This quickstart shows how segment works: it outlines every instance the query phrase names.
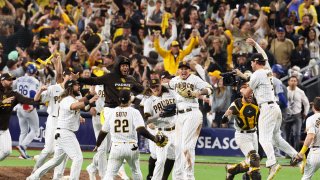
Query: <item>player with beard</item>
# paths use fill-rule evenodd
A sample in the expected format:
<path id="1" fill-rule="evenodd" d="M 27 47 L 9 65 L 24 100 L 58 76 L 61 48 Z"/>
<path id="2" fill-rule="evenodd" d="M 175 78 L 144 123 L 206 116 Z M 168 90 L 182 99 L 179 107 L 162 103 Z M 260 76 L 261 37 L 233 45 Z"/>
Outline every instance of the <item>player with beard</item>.
<path id="1" fill-rule="evenodd" d="M 35 102 L 33 99 L 25 97 L 17 92 L 13 91 L 12 88 L 12 84 L 14 79 L 15 79 L 12 75 L 8 73 L 5 73 L 1 75 L 0 80 L 0 112 L 1 116 L 0 131 L 0 161 L 4 160 L 5 158 L 11 154 L 12 150 L 12 142 L 9 130 L 9 122 L 12 110 L 19 103 L 34 105 L 39 105 L 39 102 Z"/>
<path id="2" fill-rule="evenodd" d="M 79 100 L 76 99 L 76 97 L 80 96 L 80 87 L 78 82 L 73 80 L 69 80 L 64 84 L 65 90 L 61 95 L 61 99 L 59 103 L 59 113 L 57 125 L 57 129 L 55 134 L 56 144 L 55 150 L 53 158 L 40 167 L 27 178 L 27 179 L 31 180 L 35 179 L 39 179 L 47 172 L 51 169 L 57 166 L 68 156 L 72 161 L 70 173 L 70 179 L 79 179 L 80 175 L 83 158 L 81 150 L 80 145 L 76 137 L 75 132 L 78 131 L 81 121 L 84 122 L 80 115 L 80 109 L 88 110 L 98 98 L 98 96 L 89 95 Z"/>
<path id="3" fill-rule="evenodd" d="M 245 160 L 237 164 L 231 165 L 226 165 L 227 175 L 226 180 L 232 180 L 236 174 L 247 172 L 246 176 L 250 176 L 246 179 L 261 180 L 260 169 L 260 159 L 258 153 L 258 141 L 256 129 L 259 112 L 258 106 L 253 99 L 253 94 L 245 94 L 243 93 L 246 88 L 248 88 L 248 83 L 243 83 L 240 88 L 240 92 L 243 97 L 237 99 L 233 102 L 225 113 L 222 122 L 227 123 L 230 117 L 234 116 L 235 120 L 235 128 L 236 130 L 235 135 L 235 139 L 238 146 L 245 156 Z"/>
<path id="4" fill-rule="evenodd" d="M 142 93 L 144 89 L 142 85 L 136 81 L 133 77 L 129 75 L 130 69 L 130 60 L 125 57 L 122 56 L 118 57 L 117 63 L 114 67 L 113 71 L 104 75 L 100 77 L 80 78 L 79 79 L 79 74 L 72 74 L 72 79 L 78 79 L 79 84 L 98 85 L 102 85 L 104 86 L 105 98 L 105 107 L 114 108 L 120 105 L 119 98 L 119 93 L 122 89 L 129 90 L 135 94 L 137 94 Z"/>
<path id="5" fill-rule="evenodd" d="M 105 102 L 105 107 L 114 108 L 120 105 L 119 96 L 119 92 L 122 90 L 127 90 L 131 91 L 134 95 L 142 93 L 144 89 L 142 85 L 136 81 L 133 77 L 129 75 L 130 69 L 130 60 L 125 57 L 119 56 L 112 72 L 99 77 L 79 78 L 79 74 L 72 74 L 72 79 L 78 79 L 79 82 L 83 84 L 94 85 L 103 85 L 104 90 Z M 125 170 L 121 167 L 121 173 L 119 173 L 120 176 L 126 178 Z M 94 172 L 90 172 L 89 176 L 94 178 Z M 100 113 L 102 112 L 97 112 Z"/>

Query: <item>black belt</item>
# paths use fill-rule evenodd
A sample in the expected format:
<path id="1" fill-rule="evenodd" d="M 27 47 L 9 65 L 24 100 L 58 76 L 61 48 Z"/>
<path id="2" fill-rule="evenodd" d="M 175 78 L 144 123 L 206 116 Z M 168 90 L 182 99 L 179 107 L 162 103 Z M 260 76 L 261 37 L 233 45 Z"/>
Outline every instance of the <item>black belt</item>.
<path id="1" fill-rule="evenodd" d="M 183 113 L 192 111 L 192 108 L 186 108 L 188 109 L 178 110 L 178 113 Z"/>
<path id="2" fill-rule="evenodd" d="M 57 128 L 59 130 L 62 128 Z"/>
<path id="3" fill-rule="evenodd" d="M 53 116 L 52 114 L 52 117 L 57 118 L 59 116 Z"/>
<path id="4" fill-rule="evenodd" d="M 256 130 L 241 130 L 240 133 L 252 133 L 256 132 Z"/>
<path id="5" fill-rule="evenodd" d="M 310 148 L 320 148 L 320 146 L 313 146 Z"/>
<path id="6" fill-rule="evenodd" d="M 270 102 L 265 102 L 260 104 L 259 107 L 260 109 L 261 107 L 261 105 L 266 103 L 270 105 L 270 104 L 274 104 L 276 102 L 272 101 L 268 101 Z"/>
<path id="7" fill-rule="evenodd" d="M 170 128 L 158 128 L 158 130 L 166 131 L 170 131 L 175 130 L 175 126 L 174 126 Z"/>

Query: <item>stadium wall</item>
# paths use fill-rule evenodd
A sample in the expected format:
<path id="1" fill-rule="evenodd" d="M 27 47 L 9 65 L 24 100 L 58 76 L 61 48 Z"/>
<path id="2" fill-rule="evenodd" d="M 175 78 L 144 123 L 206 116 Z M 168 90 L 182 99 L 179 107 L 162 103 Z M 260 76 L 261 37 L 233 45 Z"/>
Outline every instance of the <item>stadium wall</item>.
<path id="1" fill-rule="evenodd" d="M 206 128 L 202 128 L 197 144 L 196 149 L 196 154 L 199 155 L 222 156 L 243 156 L 241 152 L 235 142 L 234 135 L 234 129 L 220 129 Z M 82 150 L 92 150 L 95 145 L 95 139 L 92 126 L 91 115 L 88 113 L 83 113 L 80 115 L 86 119 L 86 123 L 84 125 L 80 125 L 79 131 L 76 134 L 81 146 Z M 30 145 L 30 147 L 35 148 L 43 148 L 44 142 L 45 133 L 46 125 L 47 113 L 45 112 L 38 111 L 39 117 L 39 133 L 37 137 L 33 141 Z M 18 142 L 20 131 L 18 119 L 16 113 L 12 113 L 10 121 L 10 131 L 12 138 L 14 146 L 18 145 Z M 140 149 L 145 151 L 145 143 L 139 143 Z"/>

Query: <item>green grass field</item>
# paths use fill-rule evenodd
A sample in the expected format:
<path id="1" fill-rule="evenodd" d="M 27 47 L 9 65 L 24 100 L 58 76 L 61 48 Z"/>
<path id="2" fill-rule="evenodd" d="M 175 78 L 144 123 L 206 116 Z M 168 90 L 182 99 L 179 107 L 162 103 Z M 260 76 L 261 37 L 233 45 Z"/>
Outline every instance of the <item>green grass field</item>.
<path id="1" fill-rule="evenodd" d="M 195 175 L 196 179 L 203 180 L 214 179 L 220 180 L 225 178 L 225 170 L 224 168 L 226 163 L 231 164 L 239 162 L 244 158 L 236 157 L 232 157 L 210 156 L 196 156 Z M 275 178 L 277 180 L 296 180 L 301 179 L 302 175 L 299 172 L 299 167 L 288 167 L 289 159 L 279 158 L 279 164 L 284 165 Z M 10 167 L 33 167 L 35 161 L 31 160 L 24 160 L 17 158 L 19 153 L 15 150 L 13 150 L 13 154 L 8 158 L 0 162 L 0 168 L 5 166 Z M 141 154 L 141 168 L 144 178 L 147 174 L 148 162 L 149 155 L 145 154 Z M 94 153 L 92 152 L 83 152 L 84 160 L 82 168 L 84 171 L 86 167 L 91 161 L 91 159 Z M 268 173 L 268 169 L 263 166 L 262 169 L 262 179 L 266 179 Z M 30 156 L 35 156 L 33 155 L 39 154 L 39 151 L 33 150 L 28 151 Z M 312 179 L 320 179 L 319 171 Z M 126 170 L 129 176 L 130 175 L 130 171 L 128 166 L 126 164 Z M 242 176 L 238 176 L 234 179 L 240 180 Z M 265 157 L 261 163 L 264 164 L 265 162 Z M 70 161 L 68 164 L 68 169 L 70 166 Z"/>

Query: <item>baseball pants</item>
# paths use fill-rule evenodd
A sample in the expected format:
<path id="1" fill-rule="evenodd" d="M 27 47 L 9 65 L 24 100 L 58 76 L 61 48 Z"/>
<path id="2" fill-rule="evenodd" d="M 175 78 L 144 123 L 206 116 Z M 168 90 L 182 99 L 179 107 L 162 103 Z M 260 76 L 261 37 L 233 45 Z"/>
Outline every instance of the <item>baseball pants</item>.
<path id="1" fill-rule="evenodd" d="M 119 170 L 122 165 L 124 160 L 126 160 L 131 169 L 132 173 L 132 176 L 133 180 L 142 180 L 142 173 L 140 169 L 139 155 L 139 151 L 138 149 L 134 150 L 132 150 L 135 144 L 131 143 L 112 143 L 111 151 L 110 151 L 108 164 L 107 168 L 107 172 L 104 178 L 104 180 L 109 180 L 114 179 L 117 175 Z"/>
<path id="2" fill-rule="evenodd" d="M 248 153 L 253 150 L 257 150 L 255 151 L 258 152 L 258 141 L 257 134 L 256 132 L 252 133 L 241 133 L 240 131 L 236 131 L 235 134 L 235 140 L 240 149 L 244 155 L 245 157 L 247 157 Z M 246 158 L 246 159 L 246 163 L 249 164 L 248 160 L 250 159 L 248 158 Z"/>
<path id="3" fill-rule="evenodd" d="M 12 150 L 12 143 L 11 136 L 9 130 L 9 129 L 5 130 L 0 130 L 0 161 L 4 160 L 7 157 L 11 154 Z"/>
<path id="4" fill-rule="evenodd" d="M 310 150 L 307 158 L 307 162 L 305 167 L 304 172 L 302 179 L 303 180 L 311 180 L 314 174 L 320 167 L 320 148 L 310 148 Z"/>
<path id="5" fill-rule="evenodd" d="M 164 170 L 164 166 L 166 161 L 166 159 L 175 160 L 175 154 L 174 141 L 175 135 L 174 130 L 172 131 L 162 131 L 162 133 L 168 137 L 168 144 L 164 147 L 159 147 L 157 146 L 155 147 L 157 160 L 155 164 L 155 168 L 153 174 L 152 180 L 162 180 Z"/>
<path id="6" fill-rule="evenodd" d="M 36 108 L 35 110 L 34 108 L 31 112 L 24 111 L 21 105 L 20 107 L 17 108 L 17 115 L 19 120 L 20 132 L 19 141 L 19 145 L 26 149 L 27 147 L 39 133 L 39 119 Z M 30 128 L 30 132 L 29 130 Z"/>
<path id="7" fill-rule="evenodd" d="M 152 141 L 148 139 L 146 140 L 148 140 L 150 155 L 153 159 L 157 159 L 156 150 L 156 144 Z M 148 127 L 147 129 L 152 135 L 156 135 L 157 132 L 155 131 L 157 130 L 151 129 Z"/>
<path id="8" fill-rule="evenodd" d="M 59 165 L 62 161 L 66 159 L 67 155 L 72 161 L 72 163 L 70 173 L 70 180 L 78 180 L 80 176 L 81 168 L 83 160 L 83 158 L 79 143 L 74 132 L 64 129 L 58 129 L 60 130 L 56 130 L 56 134 L 60 135 L 57 139 L 56 141 L 57 145 L 55 148 L 54 157 L 47 162 L 42 166 L 35 171 L 29 178 L 33 180 L 34 179 L 39 179 L 47 172 L 51 169 Z"/>
<path id="9" fill-rule="evenodd" d="M 87 170 L 92 173 L 99 172 L 99 176 L 102 178 L 104 177 L 107 170 L 107 153 L 110 149 L 111 143 L 111 136 L 109 132 L 101 144 L 98 148 L 97 151 L 94 156 L 93 159 L 92 163 L 88 165 Z M 98 115 L 94 116 L 92 116 L 92 123 L 95 135 L 96 140 L 102 127 L 100 120 L 100 116 Z"/>
<path id="10" fill-rule="evenodd" d="M 47 119 L 45 133 L 45 143 L 44 148 L 39 155 L 39 156 L 34 167 L 34 171 L 38 168 L 43 165 L 45 161 L 50 155 L 54 153 L 55 144 L 55 140 L 54 138 L 57 124 L 58 118 L 51 115 L 49 115 Z"/>
<path id="11" fill-rule="evenodd" d="M 201 130 L 202 124 L 202 115 L 201 111 L 197 108 L 193 108 L 191 112 L 179 113 L 177 118 L 175 128 L 176 126 L 175 147 L 175 151 L 176 159 L 174 169 L 174 175 L 175 179 L 180 180 L 194 180 L 194 174 L 195 152 L 195 147 Z"/>
<path id="12" fill-rule="evenodd" d="M 266 167 L 270 167 L 276 163 L 276 159 L 275 155 L 274 148 L 273 146 L 277 147 L 281 150 L 283 151 L 291 157 L 292 157 L 297 154 L 297 151 L 292 147 L 282 138 L 280 129 L 282 121 L 282 116 L 281 111 L 278 105 L 274 103 L 275 104 L 269 104 L 265 103 L 261 105 L 260 109 L 259 124 L 258 122 L 259 132 L 259 141 L 267 156 Z"/>

